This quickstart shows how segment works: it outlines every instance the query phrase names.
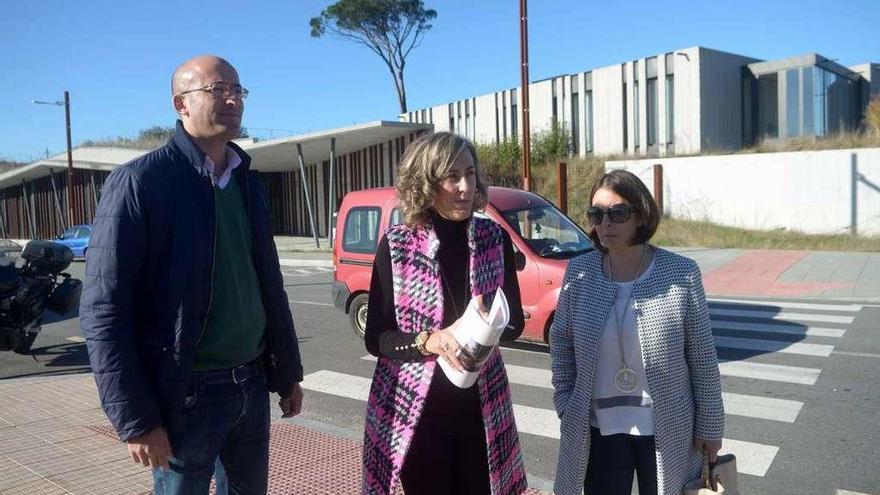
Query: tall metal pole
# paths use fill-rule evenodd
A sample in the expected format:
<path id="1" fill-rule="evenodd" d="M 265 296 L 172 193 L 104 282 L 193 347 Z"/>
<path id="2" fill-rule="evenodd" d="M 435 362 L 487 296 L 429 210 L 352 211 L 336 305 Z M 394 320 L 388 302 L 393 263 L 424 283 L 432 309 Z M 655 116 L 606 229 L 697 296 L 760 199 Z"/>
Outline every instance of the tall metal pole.
<path id="1" fill-rule="evenodd" d="M 527 14 L 527 0 L 520 0 L 520 36 L 521 58 L 521 87 L 522 105 L 521 112 L 523 143 L 522 163 L 523 167 L 523 190 L 530 191 L 531 174 L 530 171 L 530 137 L 529 104 L 528 37 Z"/>
<path id="2" fill-rule="evenodd" d="M 332 248 L 334 230 L 335 224 L 334 220 L 335 206 L 335 186 L 336 152 L 336 138 L 331 136 L 330 145 L 329 188 L 328 215 L 328 240 Z"/>
<path id="3" fill-rule="evenodd" d="M 73 217 L 73 180 L 74 174 L 73 170 L 72 149 L 70 111 L 70 106 L 69 91 L 64 91 L 64 102 L 66 129 L 67 152 L 68 170 L 68 178 L 67 182 L 68 196 L 68 226 L 73 226 L 74 222 Z"/>
<path id="4" fill-rule="evenodd" d="M 301 175 L 301 181 L 308 212 L 309 216 L 311 229 L 317 248 L 320 248 L 320 244 L 317 231 L 315 227 L 315 222 L 310 200 L 306 176 L 304 166 L 304 162 L 301 144 L 297 143 L 298 162 Z"/>

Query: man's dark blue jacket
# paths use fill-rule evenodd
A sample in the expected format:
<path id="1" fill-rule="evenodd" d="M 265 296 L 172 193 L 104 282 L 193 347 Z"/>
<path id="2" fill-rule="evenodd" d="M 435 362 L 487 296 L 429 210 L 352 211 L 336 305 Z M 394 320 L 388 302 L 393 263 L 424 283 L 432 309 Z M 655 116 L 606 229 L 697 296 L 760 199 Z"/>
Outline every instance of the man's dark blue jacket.
<path id="1" fill-rule="evenodd" d="M 113 171 L 104 185 L 87 252 L 86 273 L 80 309 L 80 319 L 103 409 L 123 441 L 140 435 L 158 426 L 178 426 L 196 351 L 208 315 L 214 258 L 215 226 L 213 186 L 204 156 L 178 121 L 176 133 L 166 145 Z M 252 230 L 253 248 L 253 262 L 258 276 L 267 319 L 265 362 L 270 389 L 285 397 L 291 394 L 295 383 L 302 380 L 303 373 L 297 340 L 271 231 L 268 197 L 256 173 L 249 171 L 250 157 L 233 143 L 229 144 L 243 159 L 233 173 L 240 184 Z"/>

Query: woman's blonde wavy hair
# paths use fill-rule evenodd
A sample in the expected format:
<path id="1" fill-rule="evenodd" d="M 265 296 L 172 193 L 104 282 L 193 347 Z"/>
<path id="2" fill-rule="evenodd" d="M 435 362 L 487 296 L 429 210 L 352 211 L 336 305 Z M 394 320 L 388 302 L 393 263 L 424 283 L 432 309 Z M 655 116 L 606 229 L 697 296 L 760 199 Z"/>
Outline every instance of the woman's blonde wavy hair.
<path id="1" fill-rule="evenodd" d="M 473 207 L 474 211 L 482 210 L 487 202 L 488 187 L 473 144 L 463 137 L 447 132 L 436 132 L 423 135 L 408 145 L 401 160 L 397 182 L 397 193 L 405 223 L 410 226 L 425 225 L 429 218 L 428 210 L 434 206 L 436 194 L 443 180 L 460 154 L 464 152 L 470 153 L 476 169 L 476 188 Z"/>

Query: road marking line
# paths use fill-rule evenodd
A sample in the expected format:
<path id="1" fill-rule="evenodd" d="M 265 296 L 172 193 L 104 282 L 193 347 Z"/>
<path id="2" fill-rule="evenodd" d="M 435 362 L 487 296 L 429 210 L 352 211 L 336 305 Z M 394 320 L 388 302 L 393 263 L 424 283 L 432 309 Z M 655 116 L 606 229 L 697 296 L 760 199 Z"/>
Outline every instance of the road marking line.
<path id="1" fill-rule="evenodd" d="M 808 385 L 814 385 L 818 378 L 821 370 L 819 369 L 758 363 L 754 363 L 745 361 L 735 361 L 719 360 L 719 366 L 722 376 L 729 376 Z"/>
<path id="2" fill-rule="evenodd" d="M 719 454 L 732 453 L 736 456 L 737 472 L 760 477 L 764 477 L 769 469 L 780 447 L 724 438 L 722 441 L 722 448 Z"/>
<path id="3" fill-rule="evenodd" d="M 834 349 L 833 345 L 802 343 L 795 343 L 782 341 L 753 339 L 722 336 L 714 336 L 714 339 L 716 347 L 722 348 L 768 352 L 774 352 L 812 356 L 829 357 Z"/>
<path id="4" fill-rule="evenodd" d="M 866 353 L 853 352 L 841 351 L 834 351 L 833 354 L 837 355 L 841 355 L 859 357 L 871 358 L 880 359 L 880 354 Z"/>
<path id="5" fill-rule="evenodd" d="M 758 308 L 771 308 L 775 307 L 780 308 L 832 311 L 857 312 L 861 310 L 864 305 L 854 304 L 822 304 L 804 303 L 785 301 L 745 300 L 729 299 L 723 298 L 710 298 L 708 303 L 740 304 Z"/>
<path id="6" fill-rule="evenodd" d="M 81 336 L 71 336 L 66 338 L 66 340 L 73 342 L 80 343 L 86 342 L 85 338 Z"/>
<path id="7" fill-rule="evenodd" d="M 725 413 L 732 415 L 790 423 L 794 423 L 803 406 L 803 402 L 797 401 L 754 396 L 731 393 L 722 393 Z"/>
<path id="8" fill-rule="evenodd" d="M 803 403 L 796 401 L 728 393 L 722 393 L 726 414 L 746 417 L 793 423 L 801 410 Z M 507 364 L 506 369 L 509 383 L 553 390 L 551 379 L 552 374 L 549 370 Z M 375 362 L 376 358 L 371 355 L 366 355 L 360 359 Z"/>
<path id="9" fill-rule="evenodd" d="M 795 324 L 771 324 L 753 323 L 719 320 L 711 320 L 712 329 L 737 330 L 750 332 L 787 334 L 791 335 L 824 337 L 841 338 L 845 333 L 846 329 L 837 329 L 813 327 Z"/>
<path id="10" fill-rule="evenodd" d="M 870 494 L 859 492 L 839 489 L 835 491 L 835 495 L 870 495 Z"/>
<path id="11" fill-rule="evenodd" d="M 321 370 L 305 376 L 301 384 L 302 388 L 312 391 L 367 402 L 372 379 L 325 370 Z M 739 472 L 756 476 L 764 476 L 772 463 L 779 448 L 775 446 L 727 439 L 723 439 L 723 452 L 733 452 L 737 457 L 737 467 Z M 552 410 L 514 404 L 513 408 L 517 427 L 520 432 L 557 440 L 560 436 L 560 423 L 556 413 Z"/>
<path id="12" fill-rule="evenodd" d="M 851 316 L 843 316 L 803 313 L 779 312 L 771 310 L 747 310 L 716 308 L 709 308 L 710 315 L 740 317 L 759 318 L 777 321 L 808 321 L 830 323 L 851 324 L 855 318 Z"/>
<path id="13" fill-rule="evenodd" d="M 331 307 L 335 305 L 332 303 L 325 303 L 309 301 L 291 300 L 289 300 L 289 303 L 300 304 L 312 305 L 321 306 L 326 306 Z"/>

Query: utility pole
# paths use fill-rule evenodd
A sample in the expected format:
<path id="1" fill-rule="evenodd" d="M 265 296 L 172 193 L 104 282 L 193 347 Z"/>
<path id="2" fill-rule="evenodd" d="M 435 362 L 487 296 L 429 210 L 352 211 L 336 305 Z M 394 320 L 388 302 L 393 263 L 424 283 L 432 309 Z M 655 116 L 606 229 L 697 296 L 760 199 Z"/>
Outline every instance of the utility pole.
<path id="1" fill-rule="evenodd" d="M 522 105 L 521 112 L 523 143 L 522 163 L 523 169 L 523 190 L 530 191 L 531 180 L 530 165 L 530 133 L 529 110 L 529 87 L 528 36 L 527 13 L 527 0 L 520 0 L 520 37 L 521 59 L 521 85 Z"/>

